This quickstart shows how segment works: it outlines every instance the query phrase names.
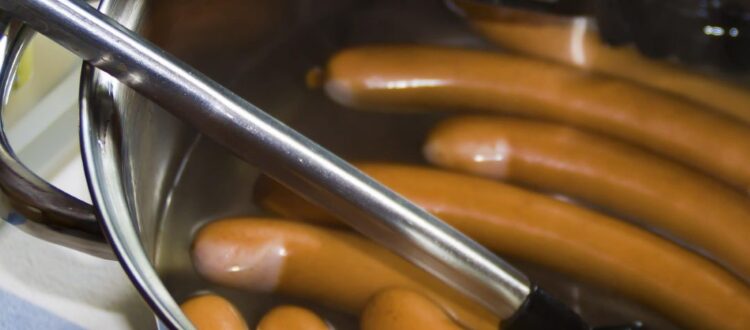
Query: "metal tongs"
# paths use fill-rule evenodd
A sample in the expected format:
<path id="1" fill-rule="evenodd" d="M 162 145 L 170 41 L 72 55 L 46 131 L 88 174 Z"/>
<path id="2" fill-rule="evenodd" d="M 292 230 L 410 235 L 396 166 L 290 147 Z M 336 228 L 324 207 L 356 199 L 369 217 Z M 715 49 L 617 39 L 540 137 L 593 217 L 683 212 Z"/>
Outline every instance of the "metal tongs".
<path id="1" fill-rule="evenodd" d="M 421 267 L 491 310 L 503 319 L 503 329 L 590 329 L 579 316 L 532 284 L 526 276 L 472 240 L 372 179 L 335 155 L 144 39 L 80 0 L 0 0 L 0 8 L 74 52 L 85 61 L 108 73 L 193 126 L 207 136 L 292 189 L 341 218 L 350 226 Z"/>

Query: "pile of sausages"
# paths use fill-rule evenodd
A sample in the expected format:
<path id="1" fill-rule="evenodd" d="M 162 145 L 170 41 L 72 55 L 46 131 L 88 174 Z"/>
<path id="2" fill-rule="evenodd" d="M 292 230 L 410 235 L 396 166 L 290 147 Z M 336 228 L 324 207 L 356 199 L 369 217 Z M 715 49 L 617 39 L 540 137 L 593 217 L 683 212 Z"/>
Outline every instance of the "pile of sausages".
<path id="1" fill-rule="evenodd" d="M 416 292 L 405 289 L 391 288 L 376 293 L 368 302 L 361 314 L 361 330 L 376 330 L 389 329 L 400 330 L 423 329 L 448 330 L 462 330 L 437 304 Z M 231 303 L 222 297 L 212 294 L 205 294 L 191 298 L 180 306 L 197 329 L 238 330 L 250 329 L 243 317 Z M 291 305 L 281 305 L 270 310 L 263 316 L 256 327 L 257 330 L 328 330 L 333 327 L 322 319 L 312 311 L 303 307 Z"/>
<path id="2" fill-rule="evenodd" d="M 727 110 L 725 99 L 689 95 L 684 91 L 643 82 L 605 68 L 587 71 L 541 59 L 496 52 L 422 46 L 368 46 L 342 50 L 331 58 L 321 76 L 323 89 L 332 100 L 351 109 L 370 111 L 451 111 L 457 115 L 437 125 L 426 138 L 423 157 L 434 167 L 378 163 L 356 163 L 360 169 L 500 255 L 534 263 L 613 291 L 657 311 L 681 326 L 694 329 L 750 329 L 750 182 L 750 125 L 742 119 L 750 118 L 750 102 L 730 104 L 732 109 L 743 108 L 741 114 Z M 253 292 L 278 292 L 360 315 L 362 329 L 496 329 L 500 319 L 421 270 L 375 244 L 347 230 L 335 218 L 265 176 L 255 186 L 256 203 L 285 219 L 269 218 L 224 219 L 206 225 L 196 235 L 192 252 L 195 268 L 204 278 L 219 284 Z M 195 325 L 228 324 L 214 329 L 247 329 L 247 325 L 229 303 L 217 296 L 198 296 L 182 306 Z M 282 306 L 270 311 L 258 324 L 257 329 L 329 329 L 329 324 L 302 307 Z M 472 22 L 486 34 L 493 22 L 485 17 Z M 571 203 L 552 198 L 551 194 L 563 194 L 579 203 Z"/>

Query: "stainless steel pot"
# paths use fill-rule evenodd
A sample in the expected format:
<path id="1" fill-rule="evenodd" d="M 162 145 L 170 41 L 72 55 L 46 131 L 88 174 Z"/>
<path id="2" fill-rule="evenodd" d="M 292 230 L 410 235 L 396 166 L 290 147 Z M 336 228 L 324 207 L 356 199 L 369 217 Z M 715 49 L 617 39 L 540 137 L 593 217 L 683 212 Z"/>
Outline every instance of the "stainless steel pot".
<path id="1" fill-rule="evenodd" d="M 236 302 L 251 322 L 270 306 L 281 301 L 294 301 L 283 297 L 241 294 L 207 284 L 193 272 L 188 253 L 192 232 L 206 221 L 227 216 L 261 213 L 251 202 L 252 184 L 258 172 L 106 74 L 85 65 L 82 75 L 81 98 L 81 143 L 94 209 L 65 195 L 35 177 L 16 162 L 7 141 L 1 141 L 5 151 L 0 153 L 2 188 L 10 198 L 3 203 L 18 225 L 38 234 L 49 235 L 57 242 L 105 257 L 113 252 L 161 321 L 174 328 L 191 327 L 175 303 L 204 288 L 220 292 Z M 350 112 L 327 100 L 320 92 L 306 89 L 303 77 L 307 70 L 321 63 L 338 48 L 363 43 L 424 43 L 486 48 L 440 1 L 327 1 L 169 0 L 146 2 L 142 0 L 104 0 L 99 9 L 131 29 L 137 29 L 160 46 L 328 148 L 349 159 L 386 160 L 419 163 L 422 137 L 440 115 L 394 115 Z M 640 319 L 657 328 L 670 328 L 666 321 L 628 302 L 528 265 L 524 269 L 576 307 L 591 320 L 614 323 Z M 3 95 L 7 98 L 16 60 L 31 32 L 7 25 L 4 46 L 9 55 L 3 65 Z M 357 322 L 350 316 L 312 306 L 344 329 Z M 100 234 L 96 218 L 100 220 L 109 247 Z"/>

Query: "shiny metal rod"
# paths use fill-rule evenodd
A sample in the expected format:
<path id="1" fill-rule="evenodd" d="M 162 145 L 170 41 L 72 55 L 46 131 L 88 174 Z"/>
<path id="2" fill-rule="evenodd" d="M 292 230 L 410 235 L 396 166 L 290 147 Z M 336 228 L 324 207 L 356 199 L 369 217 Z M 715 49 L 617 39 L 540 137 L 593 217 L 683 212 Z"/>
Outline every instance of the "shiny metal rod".
<path id="1" fill-rule="evenodd" d="M 531 290 L 529 280 L 521 273 L 472 240 L 370 178 L 349 164 L 241 98 L 79 0 L 0 0 L 0 8 L 11 13 L 89 62 L 162 106 L 206 135 L 310 200 L 334 213 L 355 229 L 418 265 L 479 302 L 503 318 L 508 317 L 522 305 Z"/>

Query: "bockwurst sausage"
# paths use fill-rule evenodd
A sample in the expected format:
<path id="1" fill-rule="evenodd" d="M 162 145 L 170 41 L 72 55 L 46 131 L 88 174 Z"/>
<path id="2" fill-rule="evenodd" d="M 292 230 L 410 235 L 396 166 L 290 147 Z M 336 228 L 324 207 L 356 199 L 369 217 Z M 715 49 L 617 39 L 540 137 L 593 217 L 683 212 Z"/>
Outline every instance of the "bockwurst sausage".
<path id="1" fill-rule="evenodd" d="M 397 109 L 436 108 L 459 110 L 471 109 L 513 114 L 566 123 L 629 141 L 690 165 L 737 186 L 746 191 L 750 186 L 750 148 L 750 127 L 715 113 L 710 112 L 692 102 L 621 80 L 592 75 L 561 65 L 509 55 L 462 49 L 412 46 L 356 47 L 341 51 L 330 60 L 325 73 L 326 79 L 324 86 L 330 96 L 339 103 L 355 108 Z"/>
<path id="2" fill-rule="evenodd" d="M 264 315 L 255 330 L 330 330 L 329 325 L 313 312 L 307 309 L 300 307 L 288 305 L 283 305 L 274 308 Z"/>
<path id="3" fill-rule="evenodd" d="M 439 306 L 427 298 L 413 291 L 402 289 L 389 289 L 375 295 L 368 303 L 361 316 L 360 323 L 360 330 L 415 330 L 419 329 L 440 330 L 461 330 L 445 313 Z"/>
<path id="4" fill-rule="evenodd" d="M 618 141 L 560 125 L 526 120 L 496 117 L 466 117 L 445 120 L 430 133 L 424 149 L 425 157 L 434 164 L 499 179 L 505 179 L 551 192 L 562 193 L 594 204 L 638 220 L 647 225 L 669 233 L 706 252 L 750 282 L 750 200 L 719 182 L 689 169 Z"/>
<path id="5" fill-rule="evenodd" d="M 227 300 L 217 295 L 211 294 L 204 294 L 189 299 L 180 306 L 183 312 L 198 330 L 247 330 L 249 329 L 244 319 L 238 310 Z"/>
<path id="6" fill-rule="evenodd" d="M 603 44 L 591 22 L 583 17 L 570 18 L 526 10 L 513 9 L 506 7 L 480 4 L 476 1 L 466 0 L 453 0 L 452 2 L 461 8 L 471 26 L 480 34 L 499 46 L 514 51 L 626 79 L 675 94 L 705 105 L 720 112 L 750 123 L 750 90 L 737 84 L 703 75 L 664 61 L 653 60 L 643 56 L 633 47 L 622 46 L 614 47 Z"/>
<path id="7" fill-rule="evenodd" d="M 358 236 L 337 230 L 325 229 L 306 224 L 275 219 L 246 219 L 221 220 L 208 224 L 199 231 L 194 241 L 192 255 L 195 268 L 204 277 L 219 284 L 255 292 L 261 291 L 274 292 L 307 299 L 335 308 L 359 314 L 373 295 L 382 290 L 396 287 L 414 290 L 437 302 L 458 323 L 471 329 L 484 330 L 496 329 L 499 323 L 498 318 L 430 275 L 376 244 Z"/>
<path id="8" fill-rule="evenodd" d="M 632 225 L 544 196 L 501 183 L 467 175 L 417 167 L 376 164 L 359 164 L 361 170 L 497 253 L 506 256 L 530 261 L 608 288 L 642 303 L 660 312 L 686 327 L 696 329 L 747 329 L 750 325 L 750 289 L 734 276 L 715 264 L 664 239 Z M 297 208 L 285 212 L 300 219 L 329 216 L 319 209 L 311 205 L 305 208 Z M 301 198 L 289 192 L 285 195 L 280 192 L 268 196 L 289 200 Z M 283 186 L 277 185 L 275 189 L 286 190 Z M 277 201 L 274 205 L 284 205 L 283 201 Z M 265 196 L 256 196 L 260 201 Z"/>

